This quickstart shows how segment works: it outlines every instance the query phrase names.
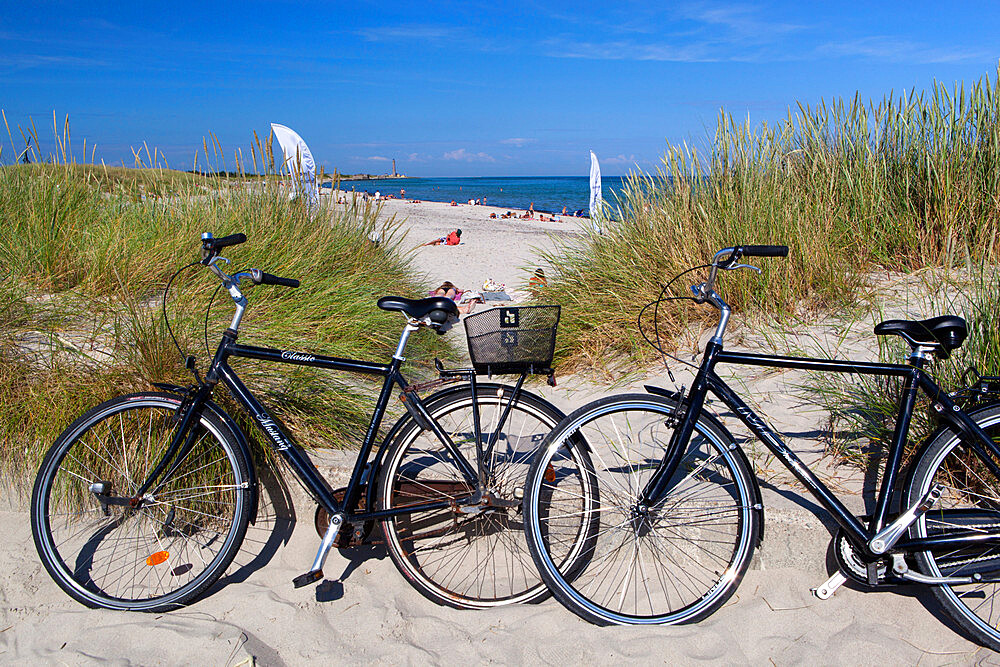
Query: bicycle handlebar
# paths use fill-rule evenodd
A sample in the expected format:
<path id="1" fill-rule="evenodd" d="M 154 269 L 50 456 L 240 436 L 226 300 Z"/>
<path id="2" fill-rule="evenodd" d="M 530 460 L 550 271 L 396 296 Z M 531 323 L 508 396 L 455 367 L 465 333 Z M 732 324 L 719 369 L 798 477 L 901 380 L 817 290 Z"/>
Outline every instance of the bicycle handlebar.
<path id="1" fill-rule="evenodd" d="M 284 278 L 267 273 L 259 269 L 251 269 L 250 271 L 252 280 L 255 284 L 274 285 L 284 286 L 297 289 L 300 285 L 300 281 L 296 279 Z"/>
<path id="2" fill-rule="evenodd" d="M 246 235 L 242 233 L 238 233 L 215 239 L 209 239 L 212 245 L 217 249 L 221 249 L 227 247 L 244 243 L 247 239 Z"/>
<path id="3" fill-rule="evenodd" d="M 780 245 L 738 245 L 738 246 L 721 249 L 714 255 L 708 280 L 698 285 L 691 286 L 695 299 L 699 304 L 707 301 L 714 292 L 714 286 L 717 275 L 719 269 L 732 270 L 739 268 L 750 268 L 760 272 L 760 268 L 738 263 L 742 257 L 787 257 L 789 251 L 788 246 Z"/>
<path id="4" fill-rule="evenodd" d="M 788 246 L 780 245 L 745 245 L 736 247 L 736 251 L 744 256 L 767 257 L 787 257 L 789 251 Z"/>

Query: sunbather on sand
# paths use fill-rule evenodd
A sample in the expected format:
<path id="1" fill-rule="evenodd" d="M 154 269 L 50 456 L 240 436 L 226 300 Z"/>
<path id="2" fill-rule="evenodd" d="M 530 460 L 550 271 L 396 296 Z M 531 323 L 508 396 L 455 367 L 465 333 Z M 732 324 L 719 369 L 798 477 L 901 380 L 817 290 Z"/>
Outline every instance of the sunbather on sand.
<path id="1" fill-rule="evenodd" d="M 430 294 L 433 296 L 439 296 L 449 298 L 455 301 L 458 305 L 458 310 L 460 314 L 466 314 L 471 313 L 479 299 L 467 300 L 463 303 L 463 298 L 464 290 L 459 290 L 454 284 L 449 281 L 445 281 L 435 290 Z"/>
<path id="2" fill-rule="evenodd" d="M 462 233 L 462 229 L 456 229 L 446 236 L 438 238 L 421 245 L 424 246 L 434 246 L 443 244 L 448 245 L 459 245 Z"/>

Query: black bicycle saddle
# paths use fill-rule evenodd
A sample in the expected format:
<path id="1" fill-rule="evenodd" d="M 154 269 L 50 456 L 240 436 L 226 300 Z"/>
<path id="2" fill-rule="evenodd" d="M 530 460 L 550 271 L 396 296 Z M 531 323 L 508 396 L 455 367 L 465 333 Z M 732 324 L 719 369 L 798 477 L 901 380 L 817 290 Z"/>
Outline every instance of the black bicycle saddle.
<path id="1" fill-rule="evenodd" d="M 458 316 L 458 309 L 454 300 L 444 297 L 432 297 L 421 299 L 411 299 L 394 296 L 384 296 L 377 301 L 378 308 L 389 311 L 400 311 L 411 317 L 419 319 L 429 315 L 434 322 L 441 323 L 446 321 L 448 315 Z M 435 315 L 435 311 L 443 312 L 445 316 Z"/>
<path id="2" fill-rule="evenodd" d="M 967 325 L 964 319 L 958 316 L 946 315 L 919 321 L 899 320 L 888 320 L 877 324 L 873 332 L 877 335 L 899 335 L 908 341 L 913 346 L 919 345 L 936 347 L 934 353 L 943 360 L 949 357 L 951 351 L 958 349 L 967 337 Z"/>

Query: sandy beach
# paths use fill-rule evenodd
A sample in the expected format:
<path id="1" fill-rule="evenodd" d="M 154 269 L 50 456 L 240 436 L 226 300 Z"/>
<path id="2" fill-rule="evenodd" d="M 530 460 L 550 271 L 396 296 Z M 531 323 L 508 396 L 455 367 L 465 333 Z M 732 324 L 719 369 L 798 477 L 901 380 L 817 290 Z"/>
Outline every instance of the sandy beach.
<path id="1" fill-rule="evenodd" d="M 764 543 L 737 593 L 719 612 L 695 626 L 646 628 L 628 627 L 599 628 L 585 623 L 553 602 L 472 613 L 435 606 L 409 586 L 378 545 L 330 554 L 324 583 L 295 590 L 290 579 L 308 569 L 319 540 L 313 527 L 313 505 L 289 475 L 285 486 L 271 479 L 264 487 L 260 522 L 252 527 L 236 563 L 211 593 L 184 610 L 150 616 L 86 609 L 69 598 L 52 582 L 36 556 L 23 498 L 10 497 L 0 508 L 0 535 L 6 545 L 0 552 L 0 664 L 125 664 L 290 665 L 327 663 L 440 664 L 459 662 L 519 664 L 635 663 L 796 664 L 994 664 L 1000 658 L 961 637 L 941 621 L 927 591 L 915 587 L 868 594 L 845 586 L 830 600 L 820 601 L 809 592 L 826 579 L 827 528 L 807 510 L 813 505 L 766 456 L 754 459 L 763 483 L 766 512 Z M 522 298 L 530 272 L 540 265 L 536 253 L 578 238 L 585 220 L 566 218 L 561 222 L 490 219 L 507 209 L 388 199 L 382 213 L 401 220 L 429 290 L 445 279 L 463 288 L 479 289 L 486 278 L 506 285 L 513 299 Z M 851 495 L 851 505 L 861 512 L 861 476 L 855 469 L 835 465 L 823 453 L 824 414 L 804 405 L 796 390 L 803 378 L 794 372 L 755 372 L 737 378 L 798 452 L 819 466 L 824 477 Z M 598 396 L 653 383 L 672 388 L 665 374 L 654 369 L 613 388 L 574 377 L 560 377 L 558 387 L 537 389 L 566 412 Z M 861 326 L 847 338 L 837 338 L 834 327 L 817 326 L 788 347 L 840 345 L 840 354 L 871 358 L 876 347 L 869 328 Z M 335 486 L 343 484 L 353 459 L 351 453 L 324 452 L 314 455 Z M 464 230 L 460 246 L 417 246 L 457 228 Z M 764 342 L 755 330 L 734 328 L 739 348 Z M 461 347 L 465 335 L 458 326 L 448 334 Z M 724 420 L 739 438 L 746 432 L 731 419 Z M 690 384 L 690 376 L 678 373 L 677 382 Z"/>

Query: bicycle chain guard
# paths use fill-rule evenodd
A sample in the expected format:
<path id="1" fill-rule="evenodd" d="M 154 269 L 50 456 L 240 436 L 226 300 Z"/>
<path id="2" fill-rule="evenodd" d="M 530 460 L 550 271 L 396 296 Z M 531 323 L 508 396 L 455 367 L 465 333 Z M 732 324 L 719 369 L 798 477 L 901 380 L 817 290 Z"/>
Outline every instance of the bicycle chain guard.
<path id="1" fill-rule="evenodd" d="M 380 544 L 385 541 L 380 538 L 371 539 L 374 527 L 374 521 L 366 521 L 360 527 L 346 522 L 339 532 L 334 544 L 339 549 L 345 549 L 365 544 Z M 330 522 L 330 515 L 322 505 L 317 505 L 314 520 L 315 527 L 320 537 L 324 537 Z M 367 488 L 364 484 L 361 488 L 361 494 L 357 510 L 362 512 L 366 511 L 367 493 Z M 333 491 L 333 495 L 338 503 L 343 503 L 346 493 L 346 486 Z"/>
<path id="2" fill-rule="evenodd" d="M 868 575 L 868 565 L 858 557 L 854 547 L 847 538 L 846 534 L 842 529 L 838 528 L 837 532 L 832 539 L 832 546 L 836 562 L 841 572 L 848 576 L 850 580 L 867 588 L 873 588 Z M 883 559 L 877 562 L 877 582 L 874 587 L 878 587 L 896 582 L 895 577 L 887 576 L 892 574 Z"/>

